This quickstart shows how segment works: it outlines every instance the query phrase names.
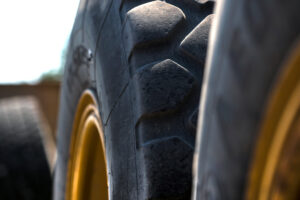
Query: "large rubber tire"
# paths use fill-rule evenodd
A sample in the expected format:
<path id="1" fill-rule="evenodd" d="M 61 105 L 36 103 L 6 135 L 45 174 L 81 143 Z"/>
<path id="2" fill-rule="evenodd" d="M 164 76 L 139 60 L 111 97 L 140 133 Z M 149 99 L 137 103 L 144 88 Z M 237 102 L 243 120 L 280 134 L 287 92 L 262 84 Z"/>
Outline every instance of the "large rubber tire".
<path id="1" fill-rule="evenodd" d="M 109 185 L 110 199 L 189 199 L 191 191 L 191 167 L 194 148 L 194 139 L 200 88 L 201 84 L 209 29 L 212 17 L 207 15 L 212 13 L 213 3 L 208 1 L 183 0 L 152 1 L 148 0 L 138 1 L 116 0 L 112 1 L 88 0 L 82 0 L 79 9 L 72 33 L 62 89 L 57 140 L 58 146 L 58 156 L 55 174 L 54 200 L 65 199 L 66 178 L 69 153 L 69 148 L 73 118 L 78 100 L 83 91 L 88 88 L 93 89 L 98 95 L 98 100 L 105 137 L 105 142 L 108 161 Z"/>
<path id="2" fill-rule="evenodd" d="M 274 86 L 284 70 L 282 65 L 299 37 L 300 31 L 300 17 L 299 10 L 300 4 L 299 0 L 283 1 L 237 0 L 221 1 L 216 10 L 216 25 L 212 32 L 212 38 L 211 47 L 208 51 L 207 71 L 205 72 L 204 85 L 202 93 L 203 97 L 200 108 L 199 130 L 198 130 L 195 160 L 193 199 L 244 199 L 251 163 L 264 113 Z"/>
<path id="3" fill-rule="evenodd" d="M 51 199 L 52 185 L 50 170 L 45 152 L 43 139 L 46 133 L 37 102 L 32 97 L 22 97 L 18 98 L 9 98 L 0 100 L 0 198 L 7 200 L 20 200 L 18 199 L 30 200 Z"/>

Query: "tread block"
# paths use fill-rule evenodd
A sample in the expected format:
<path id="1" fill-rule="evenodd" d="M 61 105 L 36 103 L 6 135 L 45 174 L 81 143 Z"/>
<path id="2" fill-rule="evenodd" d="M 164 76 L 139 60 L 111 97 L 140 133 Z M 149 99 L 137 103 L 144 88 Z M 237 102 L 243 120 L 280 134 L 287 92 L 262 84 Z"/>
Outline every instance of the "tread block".
<path id="1" fill-rule="evenodd" d="M 188 145 L 193 148 L 194 144 L 194 130 L 192 134 L 191 132 L 186 130 L 185 118 L 186 116 L 182 113 L 174 114 L 156 116 L 151 118 L 144 118 L 139 122 L 135 128 L 136 139 L 138 146 L 146 146 L 157 142 L 167 138 L 178 137 Z"/>
<path id="2" fill-rule="evenodd" d="M 181 43 L 179 48 L 183 53 L 197 61 L 204 64 L 206 55 L 209 32 L 212 20 L 214 15 L 212 14 L 208 16 L 190 32 L 184 39 Z"/>
<path id="3" fill-rule="evenodd" d="M 167 38 L 185 18 L 184 13 L 177 7 L 167 3 L 160 1 L 154 1 L 152 2 L 146 3 L 132 9 L 127 13 L 124 26 L 124 34 L 123 38 L 125 50 L 128 58 L 130 56 L 131 52 L 135 47 L 139 45 L 152 43 L 161 41 Z"/>
<path id="4" fill-rule="evenodd" d="M 144 199 L 190 199 L 190 194 L 192 171 L 193 149 L 188 145 L 177 137 L 174 137 L 167 140 L 162 140 L 159 142 L 143 147 L 143 155 L 145 159 L 146 163 L 145 162 L 146 171 L 145 175 L 149 181 L 149 184 L 147 184 L 146 188 L 148 196 Z M 173 194 L 173 198 L 170 198 L 169 194 Z"/>
<path id="5" fill-rule="evenodd" d="M 155 64 L 149 64 L 141 68 L 134 77 L 135 88 L 139 90 L 137 99 L 139 107 L 139 116 L 146 114 L 160 113 L 175 109 L 188 95 L 193 87 L 195 83 L 194 77 L 184 68 L 170 59 L 167 59 L 163 61 Z"/>

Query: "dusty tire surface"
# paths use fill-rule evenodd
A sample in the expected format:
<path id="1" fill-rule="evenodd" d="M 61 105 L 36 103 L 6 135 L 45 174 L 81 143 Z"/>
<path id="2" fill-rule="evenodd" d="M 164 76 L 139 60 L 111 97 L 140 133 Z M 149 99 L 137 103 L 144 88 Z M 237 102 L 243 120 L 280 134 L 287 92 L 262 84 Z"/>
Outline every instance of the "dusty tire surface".
<path id="1" fill-rule="evenodd" d="M 202 96 L 200 116 L 195 157 L 193 199 L 244 199 L 249 172 L 258 136 L 259 130 L 269 98 L 273 88 L 284 69 L 282 65 L 299 38 L 300 28 L 294 24 L 300 24 L 299 1 L 294 0 L 287 2 L 276 1 L 242 0 L 231 0 L 218 4 L 216 11 L 216 26 L 212 33 L 214 38 L 208 53 L 207 71 L 205 72 L 204 85 Z"/>
<path id="2" fill-rule="evenodd" d="M 45 151 L 42 138 L 45 133 L 43 127 L 43 123 L 40 117 L 39 110 L 36 100 L 30 97 L 20 97 L 16 98 L 0 99 L 0 199 L 15 200 L 19 199 L 30 200 L 51 199 L 52 185 L 50 170 Z"/>
<path id="3" fill-rule="evenodd" d="M 62 88 L 57 141 L 58 147 L 58 154 L 54 187 L 54 200 L 65 199 L 66 178 L 67 174 L 70 142 L 73 118 L 78 100 L 82 92 L 86 89 L 91 89 L 97 93 L 100 113 L 104 131 L 108 162 L 110 199 L 190 199 L 192 176 L 191 175 L 199 97 L 201 86 L 209 31 L 212 18 L 213 3 L 209 1 L 178 0 L 162 1 L 129 1 L 125 0 L 103 1 L 94 0 L 86 1 L 82 0 L 80 4 L 70 43 Z"/>

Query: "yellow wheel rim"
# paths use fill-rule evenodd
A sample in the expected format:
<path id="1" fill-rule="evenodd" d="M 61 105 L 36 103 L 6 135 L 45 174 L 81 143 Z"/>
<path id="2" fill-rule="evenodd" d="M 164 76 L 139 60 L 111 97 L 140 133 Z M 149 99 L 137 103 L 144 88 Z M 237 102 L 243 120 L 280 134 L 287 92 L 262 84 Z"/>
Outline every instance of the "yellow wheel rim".
<path id="1" fill-rule="evenodd" d="M 259 135 L 258 142 L 251 169 L 246 195 L 246 199 L 251 200 L 264 200 L 273 199 L 277 200 L 286 199 L 299 199 L 300 195 L 300 148 L 299 150 L 300 142 L 300 42 L 291 53 L 289 58 L 285 63 L 284 71 L 277 84 L 271 96 L 260 134 Z"/>
<path id="2" fill-rule="evenodd" d="M 68 170 L 66 188 L 66 200 L 108 200 L 108 186 L 107 167 L 105 153 L 104 136 L 96 99 L 91 91 L 87 89 L 82 95 L 79 101 L 76 112 L 72 131 L 70 147 L 70 154 L 68 166 Z"/>

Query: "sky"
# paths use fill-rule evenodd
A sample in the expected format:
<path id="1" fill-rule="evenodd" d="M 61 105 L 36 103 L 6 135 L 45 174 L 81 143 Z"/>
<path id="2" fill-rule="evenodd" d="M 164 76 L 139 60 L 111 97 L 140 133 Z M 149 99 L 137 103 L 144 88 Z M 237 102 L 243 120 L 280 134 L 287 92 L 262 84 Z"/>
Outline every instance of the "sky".
<path id="1" fill-rule="evenodd" d="M 61 65 L 61 57 L 63 49 L 66 48 L 68 39 L 73 25 L 77 10 L 79 0 L 0 0 L 0 84 L 17 83 L 35 83 L 43 73 L 59 69 Z"/>

